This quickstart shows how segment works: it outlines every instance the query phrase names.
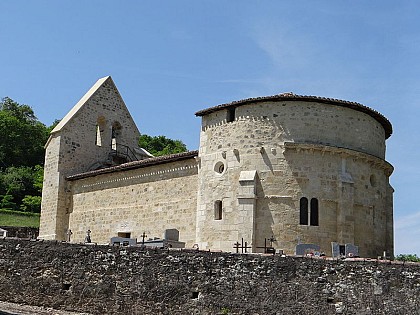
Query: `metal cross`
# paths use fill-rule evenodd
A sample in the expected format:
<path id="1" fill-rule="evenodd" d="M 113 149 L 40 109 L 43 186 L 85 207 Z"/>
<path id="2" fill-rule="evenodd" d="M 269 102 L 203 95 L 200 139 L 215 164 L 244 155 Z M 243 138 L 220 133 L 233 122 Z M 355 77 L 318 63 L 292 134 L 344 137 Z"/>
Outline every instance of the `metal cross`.
<path id="1" fill-rule="evenodd" d="M 270 243 L 270 247 L 272 247 L 273 242 L 277 241 L 276 240 L 272 234 L 271 238 L 268 239 L 268 240 Z"/>
<path id="2" fill-rule="evenodd" d="M 144 245 L 144 241 L 147 236 L 144 231 L 142 235 L 141 234 L 142 240 L 142 245 Z"/>
<path id="3" fill-rule="evenodd" d="M 239 252 L 240 244 L 241 243 L 238 242 L 234 243 L 234 247 L 232 247 L 236 249 L 236 253 L 238 253 Z"/>

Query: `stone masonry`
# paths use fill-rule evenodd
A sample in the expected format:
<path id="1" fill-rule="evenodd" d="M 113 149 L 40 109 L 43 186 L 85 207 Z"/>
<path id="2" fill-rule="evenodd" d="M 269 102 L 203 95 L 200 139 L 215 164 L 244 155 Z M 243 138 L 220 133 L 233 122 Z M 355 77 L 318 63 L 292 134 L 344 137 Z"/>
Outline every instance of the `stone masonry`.
<path id="1" fill-rule="evenodd" d="M 139 133 L 111 78 L 107 77 L 99 80 L 53 131 L 47 144 L 40 234 L 40 238 L 64 240 L 71 230 L 70 242 L 83 242 L 86 231 L 91 230 L 92 242 L 107 244 L 113 236 L 128 236 L 139 240 L 144 232 L 150 237 L 161 237 L 166 229 L 177 229 L 187 248 L 197 246 L 201 249 L 232 251 L 236 242 L 247 242 L 249 252 L 263 252 L 265 241 L 271 237 L 273 249 L 293 255 L 297 244 L 316 244 L 328 255 L 332 255 L 332 242 L 344 247 L 346 243 L 358 246 L 362 257 L 393 256 L 393 190 L 388 180 L 394 169 L 385 159 L 385 141 L 392 133 L 392 126 L 386 118 L 372 109 L 357 103 L 311 96 L 301 96 L 290 93 L 238 101 L 209 108 L 196 113 L 202 120 L 199 151 L 195 151 L 158 158 L 141 156 L 138 161 L 109 159 L 117 142 L 138 153 L 137 142 Z"/>
<path id="2" fill-rule="evenodd" d="M 398 264 L 373 260 L 347 261 L 274 256 L 253 254 L 248 255 L 194 251 L 160 250 L 143 250 L 137 247 L 94 246 L 45 241 L 0 240 L 0 300 L 4 301 L 49 307 L 57 309 L 95 314 L 198 314 L 218 314 L 289 315 L 302 314 L 413 315 L 420 314 L 420 264 Z"/>

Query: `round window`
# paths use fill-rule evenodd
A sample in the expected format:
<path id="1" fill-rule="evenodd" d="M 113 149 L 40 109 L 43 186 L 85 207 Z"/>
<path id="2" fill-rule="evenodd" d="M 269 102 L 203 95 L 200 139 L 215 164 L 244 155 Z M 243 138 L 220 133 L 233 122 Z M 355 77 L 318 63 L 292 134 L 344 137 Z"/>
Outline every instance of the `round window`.
<path id="1" fill-rule="evenodd" d="M 224 172 L 225 168 L 224 163 L 222 162 L 217 162 L 214 167 L 214 171 L 220 174 L 222 174 Z"/>

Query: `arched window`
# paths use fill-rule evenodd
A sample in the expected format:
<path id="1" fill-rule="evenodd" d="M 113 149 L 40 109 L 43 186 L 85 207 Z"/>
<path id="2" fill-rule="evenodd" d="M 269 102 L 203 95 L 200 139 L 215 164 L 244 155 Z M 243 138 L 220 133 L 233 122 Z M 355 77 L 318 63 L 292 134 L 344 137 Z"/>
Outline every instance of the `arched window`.
<path id="1" fill-rule="evenodd" d="M 300 225 L 308 225 L 308 200 L 306 197 L 302 197 L 300 200 Z"/>
<path id="2" fill-rule="evenodd" d="M 102 146 L 103 140 L 103 135 L 105 128 L 105 119 L 102 115 L 101 117 L 98 117 L 96 127 L 96 133 L 95 144 L 98 146 Z"/>
<path id="3" fill-rule="evenodd" d="M 118 122 L 114 122 L 112 126 L 111 133 L 111 146 L 112 150 L 117 150 L 117 139 L 119 138 L 121 131 L 122 128 L 120 123 Z"/>
<path id="4" fill-rule="evenodd" d="M 314 198 L 311 199 L 310 208 L 310 225 L 313 226 L 317 226 L 319 225 L 319 221 L 318 204 L 318 199 Z"/>
<path id="5" fill-rule="evenodd" d="M 216 200 L 214 204 L 214 219 L 217 220 L 222 220 L 222 201 L 220 200 Z"/>

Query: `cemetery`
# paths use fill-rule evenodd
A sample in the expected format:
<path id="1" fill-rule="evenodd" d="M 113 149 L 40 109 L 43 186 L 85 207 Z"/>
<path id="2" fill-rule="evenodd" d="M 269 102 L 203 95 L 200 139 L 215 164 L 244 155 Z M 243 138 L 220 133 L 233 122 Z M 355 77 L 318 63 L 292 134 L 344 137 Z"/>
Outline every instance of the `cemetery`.
<path id="1" fill-rule="evenodd" d="M 201 129 L 196 131 L 201 143 L 198 150 L 170 155 L 154 157 L 138 145 L 139 131 L 112 78 L 108 76 L 98 80 L 52 131 L 46 145 L 45 165 L 39 239 L 83 243 L 89 235 L 89 243 L 131 245 L 140 243 L 151 245 L 154 241 L 157 247 L 179 247 L 250 253 L 283 253 L 287 255 L 302 254 L 335 257 L 393 257 L 393 189 L 389 181 L 394 168 L 385 160 L 386 140 L 392 135 L 392 125 L 382 114 L 364 105 L 354 102 L 315 96 L 306 96 L 289 93 L 240 100 L 203 109 L 194 114 L 201 119 Z M 164 236 L 167 230 L 178 230 L 178 236 L 169 245 Z"/>

